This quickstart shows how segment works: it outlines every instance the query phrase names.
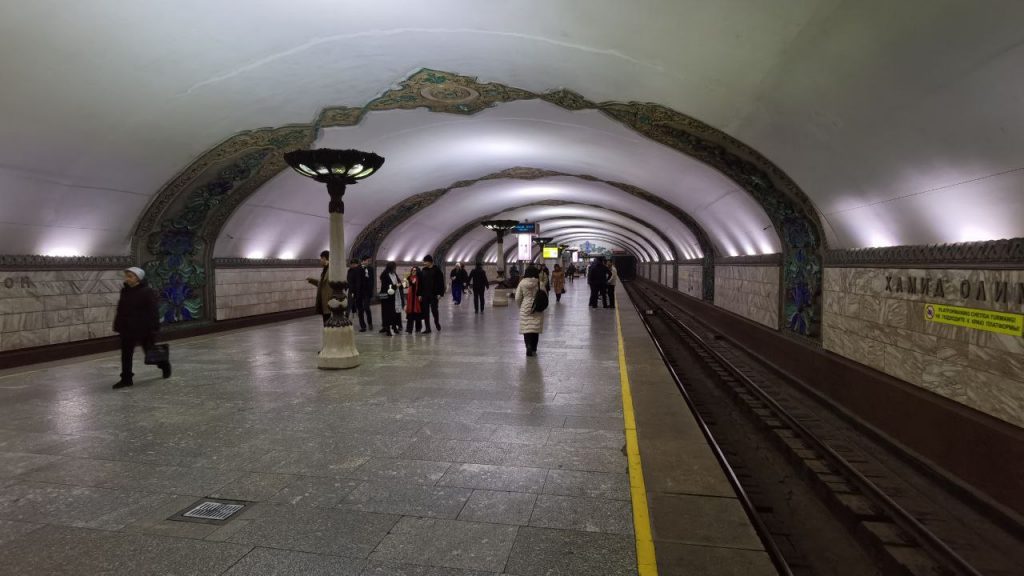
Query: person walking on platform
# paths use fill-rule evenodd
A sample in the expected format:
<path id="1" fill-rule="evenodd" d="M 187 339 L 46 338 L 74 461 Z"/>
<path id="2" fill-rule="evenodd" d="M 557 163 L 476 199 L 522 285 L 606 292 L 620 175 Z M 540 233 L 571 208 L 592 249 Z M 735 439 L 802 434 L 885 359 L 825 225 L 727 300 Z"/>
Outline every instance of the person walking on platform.
<path id="1" fill-rule="evenodd" d="M 597 308 L 598 297 L 605 298 L 604 304 L 607 308 L 607 295 L 606 290 L 608 278 L 608 269 L 604 264 L 604 259 L 599 257 L 590 267 L 588 271 L 587 281 L 590 288 L 590 295 L 589 304 L 590 308 Z"/>
<path id="2" fill-rule="evenodd" d="M 520 276 L 520 271 L 518 265 L 515 263 L 513 263 L 509 271 L 509 279 L 513 284 L 517 282 Z"/>
<path id="3" fill-rule="evenodd" d="M 469 282 L 472 289 L 475 313 L 483 313 L 485 304 L 485 292 L 489 287 L 489 282 L 482 264 L 482 262 L 477 261 L 473 270 L 469 275 Z"/>
<path id="4" fill-rule="evenodd" d="M 155 336 L 160 327 L 158 296 L 145 279 L 145 273 L 141 268 L 133 267 L 124 270 L 124 285 L 121 290 L 112 329 L 120 335 L 122 368 L 120 381 L 112 386 L 116 389 L 133 386 L 133 355 L 136 346 L 141 346 L 146 354 L 148 364 L 150 355 L 159 355 L 159 349 L 155 343 Z M 161 370 L 163 378 L 169 378 L 171 374 L 171 365 L 165 354 L 154 362 Z"/>
<path id="5" fill-rule="evenodd" d="M 526 356 L 536 356 L 539 340 L 539 336 L 543 331 L 544 321 L 543 312 L 534 312 L 534 303 L 538 292 L 542 289 L 539 279 L 539 269 L 530 264 L 526 269 L 521 280 L 517 286 L 515 294 L 515 301 L 519 307 L 519 332 L 523 335 L 526 348 Z"/>
<path id="6" fill-rule="evenodd" d="M 606 308 L 615 308 L 615 288 L 619 280 L 617 269 L 613 261 L 609 263 L 608 269 L 609 271 L 607 284 L 606 288 L 607 300 Z"/>
<path id="7" fill-rule="evenodd" d="M 546 292 L 550 292 L 550 273 L 546 265 L 542 263 L 539 270 L 539 277 L 538 277 L 540 284 Z"/>
<path id="8" fill-rule="evenodd" d="M 459 306 L 461 302 L 464 290 L 469 280 L 468 275 L 461 263 L 456 263 L 450 274 L 451 282 L 451 288 L 454 305 Z"/>
<path id="9" fill-rule="evenodd" d="M 396 270 L 396 263 L 392 261 L 387 263 L 384 271 L 380 277 L 380 292 L 379 296 L 381 309 L 381 319 L 382 327 L 380 332 L 388 336 L 401 332 L 401 312 L 405 303 L 404 290 Z"/>
<path id="10" fill-rule="evenodd" d="M 322 315 L 324 326 L 332 314 L 327 304 L 332 296 L 332 290 L 328 284 L 329 250 L 325 250 L 320 253 L 320 264 L 322 268 L 321 274 L 319 280 L 311 277 L 306 280 L 318 288 L 314 306 L 317 313 Z"/>
<path id="11" fill-rule="evenodd" d="M 418 267 L 414 266 L 407 275 L 405 284 L 406 290 L 405 300 L 406 322 L 406 333 L 413 333 L 414 324 L 416 333 L 422 332 L 423 305 L 420 294 L 420 276 Z"/>
<path id="12" fill-rule="evenodd" d="M 576 277 L 577 269 L 575 263 L 570 263 L 567 268 L 566 273 L 566 277 L 569 283 L 574 283 L 575 275 Z"/>
<path id="13" fill-rule="evenodd" d="M 556 297 L 556 302 L 560 302 L 560 297 L 565 291 L 565 284 L 566 274 L 559 264 L 555 264 L 551 277 L 552 288 Z"/>
<path id="14" fill-rule="evenodd" d="M 445 294 L 445 283 L 441 271 L 435 266 L 431 255 L 426 255 L 423 260 L 423 268 L 419 271 L 420 280 L 419 289 L 425 323 L 424 333 L 431 333 L 430 324 L 430 317 L 432 316 L 436 330 L 440 331 L 438 303 Z"/>

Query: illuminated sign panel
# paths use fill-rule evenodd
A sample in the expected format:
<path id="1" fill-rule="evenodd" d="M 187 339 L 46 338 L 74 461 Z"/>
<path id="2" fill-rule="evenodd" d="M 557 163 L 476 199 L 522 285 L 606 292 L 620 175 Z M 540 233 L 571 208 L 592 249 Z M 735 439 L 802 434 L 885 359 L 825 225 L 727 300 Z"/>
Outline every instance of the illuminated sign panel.
<path id="1" fill-rule="evenodd" d="M 926 304 L 925 309 L 925 317 L 927 321 L 1021 337 L 1024 334 L 1024 315 L 972 308 L 933 304 Z"/>
<path id="2" fill-rule="evenodd" d="M 559 255 L 559 248 L 556 246 L 551 247 L 545 246 L 543 249 L 542 257 L 545 259 L 557 259 Z"/>
<path id="3" fill-rule="evenodd" d="M 517 260 L 532 260 L 532 235 L 528 234 L 518 234 L 518 251 Z"/>
<path id="4" fill-rule="evenodd" d="M 572 251 L 571 254 L 571 261 L 575 263 L 579 261 L 579 253 L 576 251 Z"/>
<path id="5" fill-rule="evenodd" d="M 522 223 L 518 223 L 511 231 L 512 233 L 521 234 L 535 234 L 539 233 L 539 229 L 536 223 L 524 222 Z"/>

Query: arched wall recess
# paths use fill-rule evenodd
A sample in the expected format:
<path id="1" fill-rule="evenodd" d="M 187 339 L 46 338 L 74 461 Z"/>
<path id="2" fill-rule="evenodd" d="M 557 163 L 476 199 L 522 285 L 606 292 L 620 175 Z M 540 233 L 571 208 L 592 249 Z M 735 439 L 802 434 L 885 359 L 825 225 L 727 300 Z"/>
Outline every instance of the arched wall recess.
<path id="1" fill-rule="evenodd" d="M 212 275 L 212 246 L 229 215 L 256 189 L 284 168 L 283 153 L 312 145 L 321 127 L 356 125 L 368 111 L 425 108 L 438 113 L 471 114 L 500 103 L 538 98 L 567 110 L 597 109 L 641 134 L 705 163 L 729 178 L 762 205 L 783 245 L 783 281 L 781 305 L 788 330 L 814 337 L 819 337 L 821 303 L 820 296 L 822 251 L 826 248 L 818 215 L 807 197 L 785 173 L 758 152 L 715 128 L 666 107 L 654 103 L 620 102 L 593 103 L 573 91 L 561 90 L 538 94 L 494 83 L 483 84 L 470 77 L 425 68 L 363 107 L 326 108 L 313 124 L 243 132 L 208 151 L 163 186 L 140 219 L 132 238 L 132 255 L 145 266 L 160 294 L 162 320 L 167 323 L 213 318 L 215 308 Z M 705 282 L 713 281 L 713 265 L 706 264 Z M 714 259 L 713 251 L 706 251 L 705 260 Z"/>

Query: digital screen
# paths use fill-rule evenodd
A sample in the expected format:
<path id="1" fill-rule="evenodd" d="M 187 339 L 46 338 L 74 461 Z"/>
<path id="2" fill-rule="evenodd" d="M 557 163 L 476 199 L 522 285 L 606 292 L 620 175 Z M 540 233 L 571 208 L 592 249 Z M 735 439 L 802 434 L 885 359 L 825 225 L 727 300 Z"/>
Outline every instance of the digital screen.
<path id="1" fill-rule="evenodd" d="M 528 234 L 518 234 L 518 248 L 517 259 L 529 261 L 532 260 L 532 235 Z"/>
<path id="2" fill-rule="evenodd" d="M 552 247 L 544 246 L 542 257 L 545 259 L 557 259 L 559 255 L 559 248 L 556 246 Z"/>
<path id="3" fill-rule="evenodd" d="M 535 234 L 539 232 L 538 228 L 536 223 L 523 222 L 525 223 L 518 223 L 512 230 L 513 233 L 522 234 Z"/>
<path id="4" fill-rule="evenodd" d="M 574 250 L 571 254 L 571 261 L 575 263 L 579 261 L 579 253 L 575 251 Z"/>

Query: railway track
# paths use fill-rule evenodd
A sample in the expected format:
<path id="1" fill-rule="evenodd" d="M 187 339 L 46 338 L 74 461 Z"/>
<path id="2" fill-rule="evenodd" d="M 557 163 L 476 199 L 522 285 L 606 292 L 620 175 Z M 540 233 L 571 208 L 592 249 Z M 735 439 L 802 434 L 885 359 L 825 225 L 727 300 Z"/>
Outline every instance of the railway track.
<path id="1" fill-rule="evenodd" d="M 676 302 L 685 296 L 646 281 L 625 284 L 688 403 L 695 413 L 781 574 L 880 574 L 1003 576 L 1024 574 L 1024 529 L 933 475 L 922 473 L 923 465 L 876 436 L 799 383 L 774 372 L 700 322 Z"/>

